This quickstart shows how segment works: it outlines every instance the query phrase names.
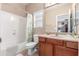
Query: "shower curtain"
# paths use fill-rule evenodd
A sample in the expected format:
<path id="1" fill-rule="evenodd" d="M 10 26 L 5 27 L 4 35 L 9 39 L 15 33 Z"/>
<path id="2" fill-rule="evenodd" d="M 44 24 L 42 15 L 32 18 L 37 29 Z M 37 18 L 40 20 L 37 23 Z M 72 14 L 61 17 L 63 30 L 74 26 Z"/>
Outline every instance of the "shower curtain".
<path id="1" fill-rule="evenodd" d="M 32 36 L 33 30 L 33 25 L 32 14 L 27 14 L 27 18 L 26 31 L 26 42 L 31 42 L 32 40 L 33 34 Z"/>

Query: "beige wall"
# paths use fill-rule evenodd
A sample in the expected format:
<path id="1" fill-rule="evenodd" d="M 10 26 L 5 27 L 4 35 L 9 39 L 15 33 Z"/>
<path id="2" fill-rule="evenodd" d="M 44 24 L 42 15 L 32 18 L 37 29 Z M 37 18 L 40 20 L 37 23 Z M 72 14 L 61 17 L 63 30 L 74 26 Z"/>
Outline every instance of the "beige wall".
<path id="1" fill-rule="evenodd" d="M 45 31 L 48 32 L 56 32 L 56 16 L 59 15 L 65 14 L 69 13 L 69 10 L 72 6 L 72 4 L 60 4 L 58 5 L 54 5 L 56 6 L 49 7 L 45 9 Z"/>
<path id="2" fill-rule="evenodd" d="M 18 4 L 14 3 L 2 3 L 1 6 L 2 4 L 1 9 L 2 10 L 16 14 L 22 16 L 26 16 L 25 5 L 22 5 L 21 3 L 21 5 L 17 3 Z"/>
<path id="3" fill-rule="evenodd" d="M 0 11 L 1 9 L 1 2 L 0 4 Z"/>
<path id="4" fill-rule="evenodd" d="M 76 13 L 78 11 L 79 13 L 79 3 L 77 4 L 76 5 Z M 78 24 L 77 31 L 78 29 L 78 35 L 79 33 L 79 26 Z"/>

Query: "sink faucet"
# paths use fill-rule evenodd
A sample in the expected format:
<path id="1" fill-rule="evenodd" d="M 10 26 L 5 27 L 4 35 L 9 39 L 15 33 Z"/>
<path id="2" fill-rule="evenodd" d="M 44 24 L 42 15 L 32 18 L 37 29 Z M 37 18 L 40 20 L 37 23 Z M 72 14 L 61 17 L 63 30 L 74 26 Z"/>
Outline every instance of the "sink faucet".
<path id="1" fill-rule="evenodd" d="M 56 36 L 58 36 L 58 32 L 56 32 Z"/>

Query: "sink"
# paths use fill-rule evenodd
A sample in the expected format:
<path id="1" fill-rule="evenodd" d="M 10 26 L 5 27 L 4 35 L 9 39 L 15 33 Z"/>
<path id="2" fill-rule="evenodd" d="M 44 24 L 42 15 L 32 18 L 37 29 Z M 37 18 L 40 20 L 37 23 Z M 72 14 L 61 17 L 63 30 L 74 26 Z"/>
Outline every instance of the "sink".
<path id="1" fill-rule="evenodd" d="M 73 37 L 70 35 L 58 35 L 56 36 L 55 34 L 51 34 L 47 36 L 50 36 L 48 37 L 59 39 L 70 40 L 74 41 L 78 41 L 78 39 Z"/>
<path id="2" fill-rule="evenodd" d="M 65 35 L 60 35 L 62 34 L 56 35 L 57 34 L 52 34 L 46 35 L 48 34 L 41 34 L 43 35 L 38 35 L 42 37 L 52 38 L 64 40 L 73 41 L 78 41 L 79 38 L 76 38 L 72 36 L 67 34 Z"/>

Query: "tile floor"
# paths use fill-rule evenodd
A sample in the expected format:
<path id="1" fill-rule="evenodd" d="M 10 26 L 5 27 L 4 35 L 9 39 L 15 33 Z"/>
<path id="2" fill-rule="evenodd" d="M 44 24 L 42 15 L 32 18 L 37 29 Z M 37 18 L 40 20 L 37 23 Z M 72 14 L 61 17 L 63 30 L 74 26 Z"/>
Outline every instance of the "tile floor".
<path id="1" fill-rule="evenodd" d="M 24 56 L 28 56 L 27 51 L 28 50 L 24 50 L 21 52 L 19 53 L 22 54 Z M 38 52 L 36 52 L 31 56 L 38 56 Z"/>

